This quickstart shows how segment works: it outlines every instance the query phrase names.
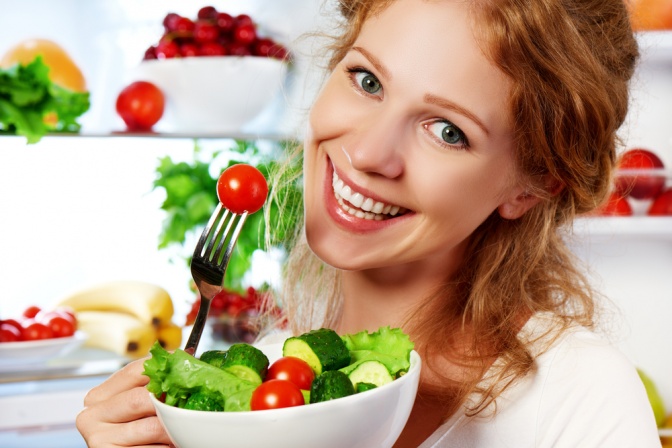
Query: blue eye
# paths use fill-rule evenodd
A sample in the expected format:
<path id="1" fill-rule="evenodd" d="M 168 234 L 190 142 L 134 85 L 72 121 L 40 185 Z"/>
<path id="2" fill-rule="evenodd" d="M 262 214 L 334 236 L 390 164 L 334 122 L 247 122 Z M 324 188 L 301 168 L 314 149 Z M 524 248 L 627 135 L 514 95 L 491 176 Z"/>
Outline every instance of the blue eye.
<path id="1" fill-rule="evenodd" d="M 432 133 L 443 143 L 450 145 L 468 146 L 467 140 L 464 134 L 459 128 L 449 121 L 442 120 L 440 121 L 436 121 L 425 126 Z"/>
<path id="2" fill-rule="evenodd" d="M 383 88 L 379 80 L 372 74 L 366 71 L 358 70 L 353 73 L 356 82 L 358 87 L 359 87 L 367 93 L 375 95 Z"/>

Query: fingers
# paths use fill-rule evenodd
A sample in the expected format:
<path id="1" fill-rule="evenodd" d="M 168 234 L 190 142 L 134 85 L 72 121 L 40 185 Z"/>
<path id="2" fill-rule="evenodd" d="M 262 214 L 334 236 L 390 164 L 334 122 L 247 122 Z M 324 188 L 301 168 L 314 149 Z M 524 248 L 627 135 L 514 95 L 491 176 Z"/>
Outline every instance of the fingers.
<path id="1" fill-rule="evenodd" d="M 155 413 L 154 408 L 149 398 L 149 392 L 141 385 L 130 390 L 124 391 L 107 399 L 88 406 L 77 416 L 76 423 L 78 429 L 90 448 L 114 446 L 138 446 L 162 444 L 167 446 L 170 442 L 169 438 Z"/>
<path id="2" fill-rule="evenodd" d="M 125 391 L 138 387 L 143 387 L 150 381 L 147 376 L 142 374 L 144 370 L 144 359 L 140 359 L 132 362 L 116 372 L 100 385 L 90 390 L 86 395 L 84 401 L 84 406 L 88 407 L 100 402 L 105 401 Z"/>

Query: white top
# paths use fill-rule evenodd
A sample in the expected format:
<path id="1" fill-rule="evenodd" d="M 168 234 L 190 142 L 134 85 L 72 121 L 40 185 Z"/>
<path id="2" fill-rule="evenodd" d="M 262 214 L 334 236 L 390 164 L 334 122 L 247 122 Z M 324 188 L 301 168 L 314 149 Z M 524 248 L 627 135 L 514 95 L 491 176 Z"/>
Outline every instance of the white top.
<path id="1" fill-rule="evenodd" d="M 569 331 L 536 359 L 536 370 L 501 395 L 497 401 L 497 411 L 494 415 L 468 417 L 459 412 L 439 428 L 419 448 L 457 447 L 462 448 L 532 448 L 590 448 L 597 447 L 620 448 L 644 448 L 661 446 L 652 410 L 643 385 L 633 365 L 614 347 L 585 328 L 576 328 Z M 535 331 L 548 327 L 543 317 L 534 317 L 525 326 L 521 334 L 534 335 Z"/>

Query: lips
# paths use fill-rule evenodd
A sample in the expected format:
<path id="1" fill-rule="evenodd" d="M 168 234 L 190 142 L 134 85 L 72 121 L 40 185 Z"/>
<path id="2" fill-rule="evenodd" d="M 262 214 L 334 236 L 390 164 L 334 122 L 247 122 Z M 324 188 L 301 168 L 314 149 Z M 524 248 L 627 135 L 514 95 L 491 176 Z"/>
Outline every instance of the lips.
<path id="1" fill-rule="evenodd" d="M 381 221 L 405 214 L 407 211 L 405 208 L 375 200 L 359 192 L 354 190 L 343 182 L 334 169 L 332 177 L 332 185 L 334 195 L 339 205 L 344 211 L 353 216 L 361 219 L 377 221 Z"/>

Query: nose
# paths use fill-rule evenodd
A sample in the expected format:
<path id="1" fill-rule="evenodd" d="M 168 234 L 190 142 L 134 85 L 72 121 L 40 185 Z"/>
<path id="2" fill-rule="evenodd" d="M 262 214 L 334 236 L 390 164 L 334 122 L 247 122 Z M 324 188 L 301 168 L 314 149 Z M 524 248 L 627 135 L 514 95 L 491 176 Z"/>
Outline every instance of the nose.
<path id="1" fill-rule="evenodd" d="M 388 178 L 398 178 L 404 171 L 404 155 L 402 150 L 404 129 L 406 129 L 404 122 L 389 112 L 378 114 L 372 119 L 361 122 L 358 132 L 354 140 L 347 145 L 347 152 L 352 166 L 357 170 L 364 172 L 378 174 Z"/>

